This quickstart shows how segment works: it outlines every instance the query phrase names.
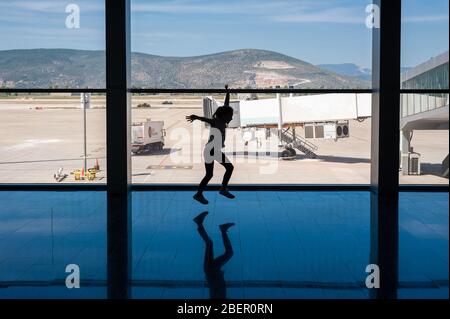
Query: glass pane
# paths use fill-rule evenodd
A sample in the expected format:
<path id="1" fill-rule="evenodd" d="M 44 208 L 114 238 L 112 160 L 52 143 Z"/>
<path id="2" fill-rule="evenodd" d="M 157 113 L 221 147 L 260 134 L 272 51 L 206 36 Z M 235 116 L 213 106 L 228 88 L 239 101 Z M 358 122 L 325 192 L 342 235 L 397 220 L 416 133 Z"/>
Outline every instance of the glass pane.
<path id="1" fill-rule="evenodd" d="M 222 88 L 226 82 L 235 88 L 371 88 L 371 30 L 366 24 L 368 2 L 364 0 L 331 1 L 327 0 L 314 1 L 234 0 L 225 2 L 216 0 L 164 1 L 132 0 L 132 49 L 133 53 L 132 78 L 133 86 L 139 88 Z"/>
<path id="2" fill-rule="evenodd" d="M 57 0 L 35 1 L 14 1 L 0 1 L 0 11 L 4 14 L 0 15 L 0 87 L 15 88 L 105 88 L 105 30 L 104 21 L 105 12 L 103 0 L 78 0 L 69 2 Z"/>
<path id="3" fill-rule="evenodd" d="M 0 299 L 31 298 L 35 299 L 86 298 L 106 298 L 106 264 L 107 260 L 106 237 L 106 192 L 77 191 L 60 191 L 56 192 L 44 191 L 1 191 L 0 196 L 0 234 L 1 240 L 0 247 Z"/>
<path id="4" fill-rule="evenodd" d="M 400 184 L 448 184 L 448 170 L 449 136 L 448 126 L 449 112 L 449 94 L 401 94 L 401 113 L 400 127 L 401 131 L 400 144 L 400 154 L 401 158 L 400 165 Z"/>
<path id="5" fill-rule="evenodd" d="M 91 95 L 85 94 L 86 98 L 82 102 L 80 94 L 69 94 L 53 93 L 51 94 L 6 94 L 0 95 L 0 157 L 0 183 L 106 183 L 106 100 L 104 95 L 95 94 Z"/>
<path id="6" fill-rule="evenodd" d="M 238 184 L 369 184 L 370 167 L 371 117 L 371 94 L 348 94 L 280 95 L 278 100 L 277 94 L 231 94 L 231 105 L 234 110 L 233 118 L 226 130 L 225 146 L 222 151 L 234 165 L 234 171 L 230 183 Z M 209 126 L 199 120 L 189 124 L 185 116 L 194 115 L 210 118 L 224 101 L 224 95 L 178 94 L 140 95 L 135 94 L 132 99 L 132 111 L 133 129 L 132 140 L 133 154 L 132 161 L 133 183 L 155 183 L 198 184 L 205 174 L 204 159 L 204 151 L 209 138 Z M 211 183 L 218 184 L 222 182 L 223 168 L 216 164 L 215 173 Z M 282 120 L 282 128 L 278 129 L 279 120 Z"/>
<path id="7" fill-rule="evenodd" d="M 414 94 L 402 94 L 401 98 L 400 143 L 400 184 L 448 184 L 449 168 L 448 156 L 449 152 L 449 94 Z M 402 61 L 401 88 L 406 89 L 449 89 L 449 2 L 445 0 L 428 1 L 422 0 L 403 0 L 402 5 L 402 41 L 401 45 Z"/>
<path id="8" fill-rule="evenodd" d="M 399 281 L 398 298 L 403 299 L 448 299 L 449 295 L 448 281 L 449 277 L 448 267 L 449 255 L 449 193 L 408 193 L 401 192 L 399 198 Z"/>
<path id="9" fill-rule="evenodd" d="M 407 89 L 449 89 L 449 1 L 447 0 L 436 0 L 432 1 L 422 0 L 404 0 L 402 3 L 402 40 L 401 44 L 402 88 Z"/>

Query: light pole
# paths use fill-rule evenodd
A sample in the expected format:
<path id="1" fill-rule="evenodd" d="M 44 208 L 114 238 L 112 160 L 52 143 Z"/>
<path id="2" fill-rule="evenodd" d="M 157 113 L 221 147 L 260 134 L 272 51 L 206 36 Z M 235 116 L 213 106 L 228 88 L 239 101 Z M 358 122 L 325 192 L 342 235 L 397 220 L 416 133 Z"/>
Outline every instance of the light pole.
<path id="1" fill-rule="evenodd" d="M 86 174 L 87 168 L 87 127 L 86 110 L 90 105 L 90 93 L 81 93 L 81 106 L 83 109 L 83 114 L 84 140 L 84 156 L 83 154 L 84 160 L 84 171 Z"/>

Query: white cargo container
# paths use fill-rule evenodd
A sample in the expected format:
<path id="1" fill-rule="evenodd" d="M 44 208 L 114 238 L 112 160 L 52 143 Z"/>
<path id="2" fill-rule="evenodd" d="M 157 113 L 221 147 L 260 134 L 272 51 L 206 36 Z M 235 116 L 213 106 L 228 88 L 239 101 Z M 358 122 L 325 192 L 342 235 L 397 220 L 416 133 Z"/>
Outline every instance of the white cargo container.
<path id="1" fill-rule="evenodd" d="M 164 146 L 164 138 L 165 134 L 164 125 L 164 121 L 152 121 L 148 119 L 144 122 L 136 122 L 132 124 L 132 152 L 134 154 L 146 151 L 158 150 L 162 150 Z"/>

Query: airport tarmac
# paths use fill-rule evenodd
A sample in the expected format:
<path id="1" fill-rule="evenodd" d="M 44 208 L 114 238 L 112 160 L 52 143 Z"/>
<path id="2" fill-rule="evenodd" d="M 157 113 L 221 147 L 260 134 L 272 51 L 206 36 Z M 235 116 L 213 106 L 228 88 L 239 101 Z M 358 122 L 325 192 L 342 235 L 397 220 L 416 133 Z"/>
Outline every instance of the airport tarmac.
<path id="1" fill-rule="evenodd" d="M 32 99 L 10 100 L 2 98 L 0 102 L 0 183 L 56 183 L 52 175 L 61 167 L 68 176 L 61 183 L 75 183 L 74 177 L 69 173 L 83 166 L 83 112 L 77 99 Z M 259 147 L 253 141 L 246 147 L 242 139 L 242 133 L 239 129 L 228 130 L 225 151 L 236 167 L 230 184 L 368 184 L 370 172 L 370 118 L 362 122 L 350 121 L 350 137 L 338 140 L 311 140 L 318 148 L 316 159 L 309 159 L 299 151 L 295 160 L 280 160 L 277 156 L 277 140 L 273 136 L 268 140 L 272 142 L 269 148 Z M 196 184 L 202 178 L 204 171 L 201 154 L 209 131 L 197 121 L 194 125 L 187 122 L 185 116 L 191 114 L 202 115 L 201 98 L 161 97 L 133 97 L 133 106 L 147 100 L 152 108 L 133 108 L 132 115 L 135 123 L 149 118 L 163 121 L 166 132 L 164 150 L 132 156 L 133 183 L 163 183 Z M 435 131 L 415 131 L 412 143 L 415 152 L 421 153 L 423 174 L 419 176 L 399 176 L 402 184 L 448 184 L 448 179 L 439 176 L 441 162 L 447 156 L 449 139 L 448 130 Z M 97 159 L 101 169 L 94 181 L 77 181 L 76 183 L 106 183 L 106 111 L 104 107 L 104 99 L 98 98 L 87 111 L 87 157 L 88 167 L 93 167 Z M 216 165 L 212 183 L 220 183 L 224 170 L 220 165 Z M 168 105 L 162 103 L 168 99 L 174 104 Z M 297 127 L 297 133 L 303 134 L 302 129 Z M 271 151 L 268 157 L 265 151 Z"/>

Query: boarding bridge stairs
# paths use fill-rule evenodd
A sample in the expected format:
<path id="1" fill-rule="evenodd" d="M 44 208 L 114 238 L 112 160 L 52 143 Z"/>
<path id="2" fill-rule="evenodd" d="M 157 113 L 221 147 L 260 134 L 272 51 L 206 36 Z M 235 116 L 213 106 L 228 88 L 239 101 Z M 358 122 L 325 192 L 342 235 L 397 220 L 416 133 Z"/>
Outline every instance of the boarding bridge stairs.
<path id="1" fill-rule="evenodd" d="M 280 130 L 280 135 L 281 141 L 285 142 L 288 145 L 300 151 L 310 158 L 316 158 L 317 156 L 316 152 L 318 149 L 318 147 L 304 138 L 296 134 L 294 129 L 288 128 Z"/>

